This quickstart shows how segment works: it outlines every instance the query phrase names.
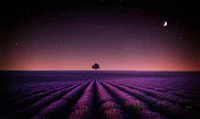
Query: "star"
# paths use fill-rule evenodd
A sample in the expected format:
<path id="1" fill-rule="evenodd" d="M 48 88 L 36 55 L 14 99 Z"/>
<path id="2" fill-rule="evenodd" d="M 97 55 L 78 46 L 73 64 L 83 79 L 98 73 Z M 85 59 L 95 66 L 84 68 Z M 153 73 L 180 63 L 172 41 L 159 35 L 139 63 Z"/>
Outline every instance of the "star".
<path id="1" fill-rule="evenodd" d="M 13 54 L 12 59 L 17 59 L 19 68 L 21 68 L 21 60 L 30 65 L 37 65 L 38 62 L 42 67 L 38 67 L 39 69 L 46 68 L 50 65 L 54 68 L 59 68 L 60 64 L 70 64 L 70 67 L 60 67 L 68 69 L 73 68 L 82 69 L 87 68 L 87 64 L 95 61 L 111 69 L 112 68 L 124 68 L 120 62 L 126 62 L 125 66 L 133 62 L 142 63 L 148 60 L 149 64 L 145 65 L 154 66 L 151 62 L 155 62 L 152 57 L 156 56 L 159 66 L 153 68 L 166 70 L 181 70 L 185 68 L 196 70 L 197 59 L 196 52 L 191 52 L 200 50 L 196 44 L 194 44 L 198 38 L 198 35 L 190 25 L 190 19 L 185 19 L 180 12 L 182 10 L 175 10 L 175 8 L 180 9 L 174 4 L 170 3 L 166 6 L 161 4 L 155 4 L 155 9 L 150 7 L 152 0 L 148 0 L 144 3 L 131 7 L 123 0 L 115 1 L 111 6 L 104 0 L 98 1 L 103 5 L 95 5 L 88 3 L 84 3 L 76 4 L 71 1 L 65 0 L 47 4 L 45 8 L 41 8 L 35 9 L 34 6 L 28 6 L 25 8 L 19 4 L 14 6 L 13 12 L 17 14 L 9 19 L 14 21 L 9 22 L 4 26 L 12 26 L 7 29 L 2 39 L 5 39 L 5 43 L 0 44 L 1 49 L 7 49 L 6 53 Z M 76 64 L 74 59 L 81 59 L 80 67 Z M 146 66 L 138 66 L 141 64 L 138 64 L 132 69 L 137 68 L 142 69 Z M 112 67 L 110 63 L 114 60 L 116 60 L 116 66 Z M 187 27 L 189 32 L 191 33 L 185 34 L 186 30 L 181 29 Z M 7 40 L 10 34 L 14 34 L 14 37 Z M 36 67 L 32 67 L 27 65 L 25 68 L 38 68 Z M 17 25 L 12 25 L 17 19 Z M 140 54 L 135 59 L 134 54 Z M 108 60 L 106 65 L 102 63 L 106 60 Z M 64 58 L 62 63 L 60 62 L 60 58 Z M 50 64 L 53 62 L 59 65 Z M 193 23 L 194 27 L 197 23 Z M 184 59 L 180 58 L 184 55 Z M 52 53 L 50 49 L 54 50 Z M 41 63 L 45 64 L 43 67 Z M 68 60 L 67 57 L 71 57 Z M 89 69 L 91 69 L 89 64 Z"/>
<path id="2" fill-rule="evenodd" d="M 150 20 L 151 22 L 152 18 L 150 15 Z"/>

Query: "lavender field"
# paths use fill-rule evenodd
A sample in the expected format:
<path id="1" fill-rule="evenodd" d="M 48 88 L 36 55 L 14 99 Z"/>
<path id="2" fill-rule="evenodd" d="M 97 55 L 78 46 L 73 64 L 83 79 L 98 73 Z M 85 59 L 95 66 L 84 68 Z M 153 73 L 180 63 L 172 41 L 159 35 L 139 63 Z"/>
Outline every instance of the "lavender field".
<path id="1" fill-rule="evenodd" d="M 0 113 L 0 118 L 5 119 L 81 119 L 196 119 L 200 118 L 199 114 L 200 112 L 200 76 L 198 72 L 136 72 L 114 71 L 44 71 L 24 72 L 26 71 L 16 72 L 1 72 L 1 90 Z"/>

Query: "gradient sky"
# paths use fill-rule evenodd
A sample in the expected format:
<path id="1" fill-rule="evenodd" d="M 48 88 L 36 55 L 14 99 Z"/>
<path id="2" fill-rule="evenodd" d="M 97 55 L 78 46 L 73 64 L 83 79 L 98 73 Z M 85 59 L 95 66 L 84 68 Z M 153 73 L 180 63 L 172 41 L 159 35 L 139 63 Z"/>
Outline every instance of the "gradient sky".
<path id="1" fill-rule="evenodd" d="M 200 71 L 200 49 L 199 45 L 200 33 L 198 20 L 196 15 L 198 7 L 193 3 L 181 3 L 168 1 L 164 3 L 156 0 L 130 0 L 126 1 L 122 0 L 113 2 L 101 1 L 95 1 L 81 2 L 81 0 L 72 0 L 68 1 L 64 0 L 49 1 L 45 0 L 42 2 L 37 0 L 33 2 L 26 2 L 6 3 L 0 11 L 4 11 L 3 18 L 1 24 L 3 29 L 0 35 L 1 42 L 0 47 L 0 70 L 91 70 L 91 66 L 97 62 L 100 66 L 101 70 L 134 70 L 157 71 Z M 167 21 L 168 25 L 163 27 L 164 21 Z"/>

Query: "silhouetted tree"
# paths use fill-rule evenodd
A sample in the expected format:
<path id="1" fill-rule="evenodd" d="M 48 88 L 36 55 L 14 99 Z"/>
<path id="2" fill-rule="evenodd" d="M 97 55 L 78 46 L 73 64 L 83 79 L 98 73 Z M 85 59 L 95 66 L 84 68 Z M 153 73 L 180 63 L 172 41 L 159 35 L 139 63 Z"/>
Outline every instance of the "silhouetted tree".
<path id="1" fill-rule="evenodd" d="M 96 70 L 99 69 L 100 69 L 100 68 L 99 64 L 96 63 L 91 67 Z"/>

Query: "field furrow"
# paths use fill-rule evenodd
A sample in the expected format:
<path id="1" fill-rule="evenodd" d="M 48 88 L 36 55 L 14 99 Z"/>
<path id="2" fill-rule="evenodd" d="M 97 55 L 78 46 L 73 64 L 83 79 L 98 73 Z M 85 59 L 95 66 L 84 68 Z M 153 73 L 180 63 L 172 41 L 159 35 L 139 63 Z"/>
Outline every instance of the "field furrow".
<path id="1" fill-rule="evenodd" d="M 89 82 L 87 82 L 79 86 L 63 96 L 62 97 L 61 99 L 54 102 L 49 105 L 43 109 L 34 116 L 33 115 L 32 119 L 51 119 L 60 118 L 58 119 L 66 118 L 70 112 L 70 110 L 71 110 L 73 106 L 79 98 L 87 86 L 88 86 Z"/>
<path id="2" fill-rule="evenodd" d="M 158 99 L 162 100 L 166 100 L 179 105 L 183 108 L 186 108 L 188 106 L 192 106 L 193 108 L 193 110 L 199 110 L 200 108 L 200 102 L 193 99 L 194 100 L 190 99 L 186 99 L 182 97 L 178 96 L 168 93 L 160 92 L 153 90 L 148 89 L 134 86 L 132 86 L 128 84 L 121 84 L 128 87 L 131 89 L 134 89 L 140 91 L 141 91 L 146 94 L 146 95 L 151 96 Z M 118 82 L 117 84 L 119 84 Z"/>
<path id="3" fill-rule="evenodd" d="M 2 84 L 0 107 L 0 119 L 75 119 L 196 119 L 199 115 L 200 111 L 200 78 L 193 76 L 192 78 L 188 77 L 183 73 L 176 72 L 171 74 L 172 73 L 160 72 L 162 73 L 154 72 L 137 72 L 105 71 L 54 71 L 35 71 L 31 72 L 17 72 L 8 77 L 4 77 L 3 80 L 7 80 L 11 81 L 7 87 Z"/>
<path id="4" fill-rule="evenodd" d="M 119 101 L 122 106 L 128 113 L 131 118 L 144 118 L 148 117 L 150 119 L 164 119 L 168 118 L 163 115 L 159 113 L 151 111 L 148 105 L 145 103 L 132 96 L 109 84 L 101 82 L 103 86 L 105 86 L 110 93 Z M 145 117 L 143 116 L 146 115 Z"/>
<path id="5" fill-rule="evenodd" d="M 73 85 L 68 87 L 64 89 L 62 89 L 45 97 L 32 104 L 31 105 L 26 107 L 12 112 L 6 116 L 4 117 L 9 118 L 29 118 L 38 112 L 43 108 L 47 106 L 53 102 L 57 100 L 61 99 L 61 97 L 65 95 L 67 93 L 71 91 L 81 84 L 75 84 Z"/>
<path id="6" fill-rule="evenodd" d="M 147 95 L 143 92 L 133 89 L 130 88 L 125 86 L 120 86 L 122 85 L 112 83 L 111 85 L 112 85 L 134 96 L 140 100 L 144 102 L 150 106 L 151 108 L 151 110 L 155 111 L 159 111 L 160 109 L 160 112 L 166 115 L 168 115 L 169 118 L 185 118 L 185 117 L 189 118 L 194 117 L 194 114 L 193 113 L 189 113 L 188 110 L 187 110 L 176 104 L 169 102 L 171 101 L 163 100 L 162 99 L 155 97 L 151 97 L 153 98 L 151 102 L 150 98 L 146 100 Z M 161 109 L 163 105 L 164 106 L 166 107 L 162 109 Z M 163 104 L 159 104 L 161 103 L 163 102 Z"/>
<path id="7" fill-rule="evenodd" d="M 109 92 L 108 94 L 108 92 L 99 82 L 98 80 L 96 83 L 97 91 L 98 103 L 99 111 L 99 115 L 101 119 L 128 119 L 130 118 L 127 113 L 123 111 L 123 109 L 114 98 Z"/>
<path id="8" fill-rule="evenodd" d="M 72 111 L 68 117 L 66 118 L 69 119 L 84 119 L 95 118 L 94 113 L 94 102 L 95 104 L 94 99 L 95 98 L 94 91 L 95 81 L 93 80 L 88 86 L 85 90 L 82 95 L 76 103 L 72 110 Z"/>

